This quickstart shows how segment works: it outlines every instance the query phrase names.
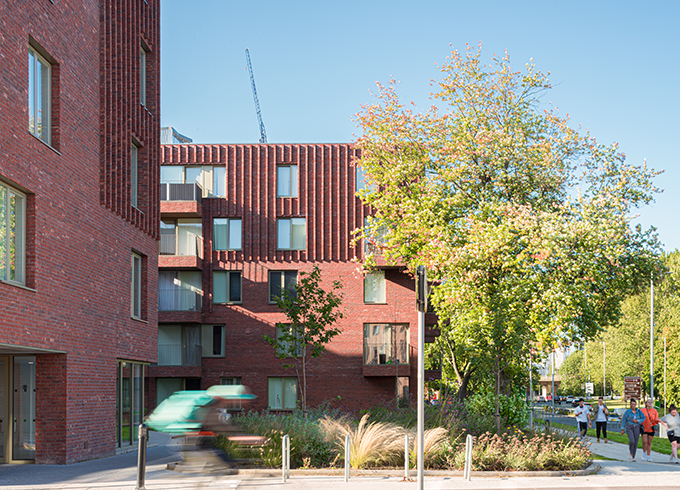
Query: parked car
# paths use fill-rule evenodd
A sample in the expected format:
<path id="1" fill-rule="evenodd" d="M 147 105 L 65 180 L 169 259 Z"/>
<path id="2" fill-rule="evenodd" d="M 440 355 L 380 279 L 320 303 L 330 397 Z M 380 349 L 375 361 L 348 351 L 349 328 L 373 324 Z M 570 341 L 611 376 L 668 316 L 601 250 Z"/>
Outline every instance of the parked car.
<path id="1" fill-rule="evenodd" d="M 537 401 L 537 402 L 542 403 L 542 402 L 546 402 L 546 398 L 543 396 L 538 396 Z"/>
<path id="2" fill-rule="evenodd" d="M 573 403 L 574 399 L 575 398 L 571 395 L 567 395 L 565 400 L 568 404 Z"/>

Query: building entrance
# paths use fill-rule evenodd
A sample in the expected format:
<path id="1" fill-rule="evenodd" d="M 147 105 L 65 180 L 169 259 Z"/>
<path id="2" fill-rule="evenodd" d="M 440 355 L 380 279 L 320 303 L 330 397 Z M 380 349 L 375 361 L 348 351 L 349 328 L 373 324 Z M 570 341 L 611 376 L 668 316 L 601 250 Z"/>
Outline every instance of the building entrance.
<path id="1" fill-rule="evenodd" d="M 36 414 L 35 391 L 36 360 L 35 356 L 0 356 L 0 463 L 31 461 L 35 460 L 35 422 Z"/>

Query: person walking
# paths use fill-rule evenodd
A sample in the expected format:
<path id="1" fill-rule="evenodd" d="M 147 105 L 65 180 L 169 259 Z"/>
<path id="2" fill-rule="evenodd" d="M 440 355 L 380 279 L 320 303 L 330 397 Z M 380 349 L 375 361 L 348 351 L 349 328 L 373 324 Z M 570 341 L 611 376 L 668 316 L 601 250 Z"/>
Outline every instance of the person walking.
<path id="1" fill-rule="evenodd" d="M 590 409 L 588 406 L 584 406 L 584 401 L 581 397 L 579 400 L 579 406 L 575 409 L 574 413 L 578 422 L 579 428 L 579 437 L 581 440 L 585 437 L 587 433 L 587 429 L 592 426 L 590 414 Z"/>
<path id="2" fill-rule="evenodd" d="M 645 419 L 645 417 L 641 410 L 637 409 L 637 402 L 634 398 L 630 398 L 630 408 L 626 410 L 622 419 L 621 426 L 622 427 L 621 434 L 625 433 L 628 437 L 629 443 L 629 450 L 630 454 L 629 461 L 634 462 L 636 461 L 635 457 L 640 434 L 640 428 Z"/>
<path id="3" fill-rule="evenodd" d="M 677 452 L 680 441 L 680 416 L 675 405 L 671 404 L 669 407 L 670 413 L 661 418 L 659 422 L 667 427 L 667 436 L 671 444 L 672 453 L 669 462 L 678 464 L 678 457 Z"/>
<path id="4" fill-rule="evenodd" d="M 604 438 L 605 445 L 608 442 L 607 437 L 607 423 L 609 412 L 608 408 L 604 403 L 603 397 L 598 397 L 598 404 L 594 411 L 595 413 L 595 418 L 597 439 L 597 443 L 601 442 L 600 441 L 600 437 L 601 431 Z"/>
<path id="5" fill-rule="evenodd" d="M 659 423 L 659 419 L 657 410 L 653 408 L 653 400 L 650 398 L 646 400 L 645 407 L 640 410 L 645 414 L 645 419 L 641 428 L 642 434 L 641 434 L 643 450 L 642 460 L 651 461 L 651 451 L 652 441 L 655 434 L 655 428 Z"/>

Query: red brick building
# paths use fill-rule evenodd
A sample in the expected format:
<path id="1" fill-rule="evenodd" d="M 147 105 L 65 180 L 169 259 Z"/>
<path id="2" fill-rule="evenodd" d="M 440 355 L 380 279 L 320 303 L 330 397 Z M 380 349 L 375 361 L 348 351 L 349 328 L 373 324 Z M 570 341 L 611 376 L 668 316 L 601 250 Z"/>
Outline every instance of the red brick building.
<path id="1" fill-rule="evenodd" d="M 159 86 L 159 1 L 67 0 L 30 2 L 2 0 L 0 4 L 0 415 L 0 462 L 67 463 L 110 455 L 136 441 L 136 426 L 144 415 L 144 374 L 157 355 L 157 262 L 158 258 L 160 111 Z"/>
<path id="2" fill-rule="evenodd" d="M 159 401 L 179 389 L 203 389 L 216 384 L 246 384 L 259 397 L 251 408 L 291 409 L 300 397 L 294 368 L 286 368 L 264 336 L 276 336 L 276 324 L 287 319 L 274 302 L 276 292 L 297 282 L 298 273 L 319 265 L 324 282 L 342 281 L 344 319 L 337 325 L 343 332 L 334 339 L 322 356 L 311 361 L 307 374 L 308 404 L 314 407 L 325 400 L 351 408 L 364 408 L 404 393 L 404 389 L 416 383 L 417 318 L 413 278 L 396 268 L 385 267 L 365 279 L 360 270 L 364 244 L 351 245 L 354 230 L 362 226 L 369 211 L 355 194 L 364 181 L 353 163 L 357 151 L 347 144 L 225 145 L 174 144 L 161 146 L 161 254 L 159 258 L 159 341 L 158 364 L 149 368 L 149 401 Z"/>

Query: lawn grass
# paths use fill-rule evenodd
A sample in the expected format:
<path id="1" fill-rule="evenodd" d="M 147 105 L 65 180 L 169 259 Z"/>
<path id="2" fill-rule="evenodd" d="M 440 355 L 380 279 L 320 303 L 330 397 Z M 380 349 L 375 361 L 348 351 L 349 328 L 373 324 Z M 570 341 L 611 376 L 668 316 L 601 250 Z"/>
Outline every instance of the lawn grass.
<path id="1" fill-rule="evenodd" d="M 667 438 L 654 437 L 652 441 L 652 451 L 669 455 L 671 454 L 671 445 Z M 628 445 L 628 438 L 624 433 L 623 435 L 619 432 L 608 431 L 608 440 L 614 442 L 625 444 Z M 555 423 L 551 426 L 577 433 L 577 428 L 574 426 L 559 423 Z M 586 435 L 596 440 L 596 429 L 589 429 Z M 638 444 L 638 448 L 642 448 L 642 441 L 640 437 Z"/>

